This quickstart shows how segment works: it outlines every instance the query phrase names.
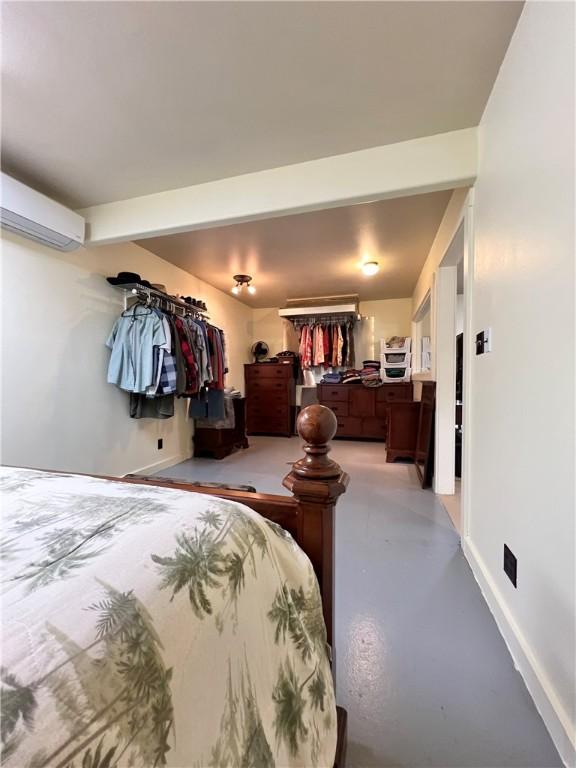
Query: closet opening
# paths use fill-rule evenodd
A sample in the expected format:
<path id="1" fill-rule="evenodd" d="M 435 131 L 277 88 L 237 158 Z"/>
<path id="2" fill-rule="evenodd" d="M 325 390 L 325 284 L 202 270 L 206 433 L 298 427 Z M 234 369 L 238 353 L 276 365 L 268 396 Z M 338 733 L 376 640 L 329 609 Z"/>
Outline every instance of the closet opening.
<path id="1" fill-rule="evenodd" d="M 221 332 L 226 369 L 222 395 L 213 394 L 214 383 L 199 382 L 199 393 L 190 388 L 175 393 L 175 413 L 191 417 L 179 436 L 189 429 L 189 456 L 175 465 L 158 468 L 166 476 L 184 473 L 189 480 L 237 483 L 277 493 L 280 489 L 266 487 L 265 467 L 269 456 L 278 455 L 289 463 L 296 452 L 296 420 L 304 407 L 314 404 L 330 409 L 336 418 L 333 451 L 345 461 L 372 462 L 377 471 L 387 466 L 419 485 L 416 468 L 423 403 L 412 372 L 434 376 L 433 344 L 434 326 L 433 303 L 430 299 L 414 334 L 412 326 L 412 295 L 453 192 L 446 190 L 213 227 L 141 240 L 137 245 L 193 277 L 198 287 L 168 286 L 168 297 L 192 293 L 210 307 L 210 323 Z M 197 403 L 224 397 L 224 412 L 206 408 L 200 417 Z M 432 432 L 423 437 L 430 475 L 433 461 Z M 235 275 L 251 275 L 251 292 L 238 285 Z M 230 388 L 235 390 L 237 402 L 227 406 Z M 196 338 L 188 339 L 193 365 Z M 202 318 L 189 318 L 183 323 L 202 322 Z M 248 476 L 238 468 L 248 463 Z M 185 340 L 174 337 L 177 348 Z"/>

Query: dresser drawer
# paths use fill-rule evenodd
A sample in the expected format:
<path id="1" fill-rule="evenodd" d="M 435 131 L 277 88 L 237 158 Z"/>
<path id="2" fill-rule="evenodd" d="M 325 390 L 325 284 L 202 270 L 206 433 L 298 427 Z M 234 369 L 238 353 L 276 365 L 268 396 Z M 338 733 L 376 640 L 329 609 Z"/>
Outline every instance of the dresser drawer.
<path id="1" fill-rule="evenodd" d="M 321 385 L 320 387 L 319 398 L 320 402 L 328 404 L 335 401 L 342 402 L 347 402 L 348 400 L 349 390 L 344 386 L 339 386 Z"/>
<path id="2" fill-rule="evenodd" d="M 291 434 L 293 430 L 287 418 L 282 418 L 280 419 L 271 419 L 268 421 L 264 430 L 266 433 L 277 434 Z"/>
<path id="3" fill-rule="evenodd" d="M 337 427 L 336 436 L 343 436 L 358 437 L 361 435 L 362 423 L 362 419 L 355 417 L 337 417 Z"/>
<path id="4" fill-rule="evenodd" d="M 286 388 L 280 389 L 273 388 L 269 389 L 260 389 L 250 390 L 247 402 L 247 407 L 256 406 L 273 406 L 279 404 L 287 404 L 289 401 Z"/>
<path id="5" fill-rule="evenodd" d="M 247 380 L 276 379 L 288 379 L 292 378 L 292 373 L 293 369 L 291 364 L 285 364 L 275 365 L 263 363 L 258 365 L 248 366 L 245 369 L 245 375 Z"/>
<path id="6" fill-rule="evenodd" d="M 376 415 L 378 418 L 385 419 L 387 418 L 390 405 L 389 406 L 389 401 L 376 401 Z"/>
<path id="7" fill-rule="evenodd" d="M 365 437 L 378 438 L 385 440 L 387 435 L 387 419 L 369 418 L 371 419 L 364 419 L 362 426 L 362 433 Z"/>
<path id="8" fill-rule="evenodd" d="M 385 384 L 377 389 L 376 394 L 377 402 L 386 402 L 409 401 L 413 400 L 412 391 L 412 384 Z"/>
<path id="9" fill-rule="evenodd" d="M 325 405 L 332 410 L 337 417 L 343 416 L 346 417 L 349 415 L 349 409 L 348 402 L 336 401 L 326 401 Z"/>
<path id="10" fill-rule="evenodd" d="M 251 417 L 248 413 L 247 422 L 247 433 L 279 434 L 291 434 L 292 431 L 289 417 L 284 417 L 264 418 L 259 416 Z"/>
<path id="11" fill-rule="evenodd" d="M 255 404 L 249 403 L 247 407 L 247 414 L 250 419 L 260 419 L 264 424 L 267 418 L 273 419 L 280 418 L 288 419 L 290 408 L 289 404 Z"/>
<path id="12" fill-rule="evenodd" d="M 247 398 L 250 399 L 253 394 L 264 393 L 276 393 L 280 392 L 285 393 L 289 392 L 290 379 L 263 378 L 259 379 L 248 379 L 246 382 L 246 388 Z"/>

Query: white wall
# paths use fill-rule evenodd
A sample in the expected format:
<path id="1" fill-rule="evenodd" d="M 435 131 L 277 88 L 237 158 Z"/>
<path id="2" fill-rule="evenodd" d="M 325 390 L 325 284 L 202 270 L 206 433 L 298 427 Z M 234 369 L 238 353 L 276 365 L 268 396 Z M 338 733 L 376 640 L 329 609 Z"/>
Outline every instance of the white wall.
<path id="1" fill-rule="evenodd" d="M 278 314 L 278 308 L 258 308 L 252 310 L 252 318 L 251 331 L 252 343 L 259 341 L 263 341 L 268 344 L 271 356 L 287 349 L 297 352 L 298 348 L 297 337 L 295 332 L 289 321 L 280 318 Z"/>
<path id="2" fill-rule="evenodd" d="M 531 692 L 566 763 L 574 763 L 573 739 L 575 730 L 575 648 L 574 351 L 574 4 L 527 2 L 480 124 L 479 170 L 474 209 L 475 229 L 473 300 L 473 332 L 492 327 L 494 352 L 472 359 L 472 378 L 470 440 L 470 507 L 467 511 L 465 550 L 488 601 Z M 518 586 L 515 590 L 503 571 L 503 543 L 507 543 L 518 558 Z"/>
<path id="3" fill-rule="evenodd" d="M 105 381 L 109 354 L 104 344 L 117 315 L 123 310 L 123 294 L 105 281 L 102 275 L 114 275 L 121 270 L 135 271 L 151 281 L 166 284 L 168 291 L 201 298 L 207 303 L 212 320 L 226 332 L 230 371 L 227 382 L 243 389 L 243 363 L 249 359 L 251 309 L 133 243 L 80 250 L 64 255 L 13 235 L 2 233 L 1 274 L 2 333 L 1 340 L 2 386 L 0 416 L 0 461 L 6 464 L 119 475 L 156 466 L 168 466 L 191 456 L 192 423 L 187 420 L 185 403 L 177 400 L 175 417 L 164 421 L 129 419 L 127 395 Z M 163 450 L 156 449 L 159 436 L 164 440 Z"/>
<path id="4" fill-rule="evenodd" d="M 361 301 L 359 307 L 360 313 L 363 317 L 367 317 L 371 328 L 371 335 L 368 346 L 362 351 L 362 357 L 356 362 L 361 362 L 361 359 L 380 359 L 380 340 L 396 335 L 401 336 L 410 336 L 411 330 L 411 298 L 380 300 L 368 301 Z"/>

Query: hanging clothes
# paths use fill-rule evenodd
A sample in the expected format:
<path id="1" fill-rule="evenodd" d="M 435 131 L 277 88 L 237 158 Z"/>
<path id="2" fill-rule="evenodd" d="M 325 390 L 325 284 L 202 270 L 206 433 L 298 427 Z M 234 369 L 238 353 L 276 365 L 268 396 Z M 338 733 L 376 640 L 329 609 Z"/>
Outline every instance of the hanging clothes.
<path id="1" fill-rule="evenodd" d="M 106 342 L 111 354 L 108 370 L 108 381 L 131 394 L 130 411 L 131 418 L 170 418 L 174 413 L 174 396 L 187 397 L 194 403 L 190 408 L 191 416 L 196 409 L 205 418 L 213 419 L 222 418 L 224 385 L 227 368 L 224 334 L 221 330 L 188 313 L 179 315 L 137 303 L 118 318 Z"/>
<path id="2" fill-rule="evenodd" d="M 162 321 L 154 311 L 145 309 L 140 305 L 136 305 L 117 319 L 105 345 L 112 351 L 109 363 L 107 381 L 128 392 L 145 393 L 154 381 L 154 347 L 166 344 L 166 339 Z"/>
<path id="3" fill-rule="evenodd" d="M 130 393 L 130 417 L 137 419 L 144 418 L 165 419 L 173 417 L 174 413 L 174 397 L 170 395 L 164 395 L 156 397 L 150 397 L 140 394 Z"/>
<path id="4" fill-rule="evenodd" d="M 299 352 L 301 361 L 301 366 L 304 371 L 312 367 L 313 351 L 312 336 L 312 332 L 309 326 L 306 325 L 302 327 Z"/>
<path id="5" fill-rule="evenodd" d="M 323 329 L 320 325 L 314 326 L 313 335 L 313 365 L 318 366 L 323 364 L 325 360 L 323 338 L 324 340 L 324 334 Z"/>
<path id="6" fill-rule="evenodd" d="M 183 394 L 192 394 L 198 391 L 198 368 L 192 346 L 192 342 L 185 323 L 182 318 L 176 317 L 174 321 L 177 329 L 180 345 L 185 365 L 186 373 L 186 387 Z"/>
<path id="7" fill-rule="evenodd" d="M 337 365 L 340 366 L 344 365 L 342 356 L 343 344 L 343 338 L 340 324 L 336 326 L 337 334 Z"/>
<path id="8" fill-rule="evenodd" d="M 347 366 L 348 364 L 347 360 L 348 350 L 348 339 L 347 324 L 339 324 L 342 340 L 342 349 L 341 354 L 342 362 L 342 366 Z"/>
<path id="9" fill-rule="evenodd" d="M 329 367 L 330 366 L 332 350 L 331 345 L 331 335 L 329 330 L 329 326 L 323 326 L 323 337 L 324 359 L 324 367 Z"/>
<path id="10" fill-rule="evenodd" d="M 293 325 L 300 335 L 299 346 L 300 366 L 303 371 L 323 366 L 325 369 L 341 367 L 348 367 L 353 368 L 355 363 L 353 334 L 355 318 L 336 315 L 328 317 L 316 319 L 312 317 L 308 319 L 302 318 L 292 320 Z"/>
<path id="11" fill-rule="evenodd" d="M 348 326 L 348 357 L 347 361 L 346 366 L 353 369 L 355 366 L 355 356 L 354 333 L 354 324 L 350 323 Z"/>
<path id="12" fill-rule="evenodd" d="M 333 367 L 337 367 L 339 365 L 338 358 L 338 334 L 337 325 L 332 325 L 330 331 L 331 329 L 332 345 L 332 352 L 331 363 Z"/>

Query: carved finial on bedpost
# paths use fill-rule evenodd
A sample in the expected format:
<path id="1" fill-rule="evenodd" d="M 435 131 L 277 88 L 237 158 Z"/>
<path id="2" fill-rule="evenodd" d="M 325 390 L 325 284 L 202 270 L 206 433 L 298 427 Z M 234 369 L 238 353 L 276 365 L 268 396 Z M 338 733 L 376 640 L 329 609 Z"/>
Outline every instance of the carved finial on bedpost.
<path id="1" fill-rule="evenodd" d="M 297 421 L 298 433 L 305 442 L 304 449 L 305 457 L 294 463 L 292 470 L 284 479 L 283 484 L 291 492 L 298 503 L 298 541 L 311 560 L 318 579 L 322 596 L 324 618 L 326 623 L 328 642 L 332 644 L 334 573 L 334 509 L 339 496 L 345 492 L 349 478 L 337 463 L 328 458 L 329 444 L 337 429 L 336 417 L 330 409 L 321 405 L 312 405 L 302 410 Z"/>
<path id="2" fill-rule="evenodd" d="M 300 414 L 297 420 L 297 432 L 305 442 L 304 449 L 306 456 L 294 464 L 293 471 L 297 476 L 313 479 L 326 479 L 339 476 L 342 472 L 341 468 L 333 461 L 327 455 L 330 450 L 328 443 L 333 438 L 337 428 L 337 421 L 334 413 L 327 407 L 320 405 L 312 405 L 305 408 Z"/>

